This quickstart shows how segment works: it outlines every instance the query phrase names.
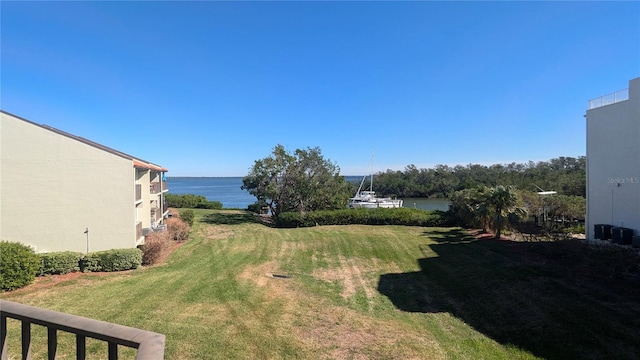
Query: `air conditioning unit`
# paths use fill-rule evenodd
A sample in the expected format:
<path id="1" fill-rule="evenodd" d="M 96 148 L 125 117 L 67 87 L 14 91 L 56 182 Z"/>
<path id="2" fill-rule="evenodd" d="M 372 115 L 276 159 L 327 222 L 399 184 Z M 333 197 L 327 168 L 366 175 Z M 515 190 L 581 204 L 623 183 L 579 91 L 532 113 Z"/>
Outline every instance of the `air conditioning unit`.
<path id="1" fill-rule="evenodd" d="M 143 228 L 142 231 L 143 236 L 147 236 L 149 234 L 153 232 L 153 229 L 149 228 Z"/>

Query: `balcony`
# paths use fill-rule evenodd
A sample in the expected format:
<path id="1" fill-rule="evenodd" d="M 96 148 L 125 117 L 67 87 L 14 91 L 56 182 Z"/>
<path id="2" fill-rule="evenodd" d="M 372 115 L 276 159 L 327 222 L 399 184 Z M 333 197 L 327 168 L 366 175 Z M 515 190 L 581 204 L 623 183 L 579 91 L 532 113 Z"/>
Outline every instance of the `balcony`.
<path id="1" fill-rule="evenodd" d="M 629 90 L 628 88 L 613 93 L 596 98 L 589 101 L 588 110 L 589 110 L 616 103 L 619 102 L 624 101 L 629 99 Z"/>
<path id="2" fill-rule="evenodd" d="M 168 191 L 168 189 L 166 181 L 161 181 L 157 182 L 151 182 L 150 187 L 150 193 L 153 194 L 157 194 L 159 193 Z"/>
<path id="3" fill-rule="evenodd" d="M 153 194 L 157 194 L 161 192 L 162 191 L 160 182 L 152 182 L 150 185 L 150 193 Z"/>
<path id="4" fill-rule="evenodd" d="M 155 208 L 151 208 L 151 213 L 150 211 L 151 217 L 152 224 L 153 223 L 157 222 L 162 219 L 163 214 L 162 209 L 161 209 L 157 207 L 153 207 Z"/>
<path id="5" fill-rule="evenodd" d="M 22 350 L 21 359 L 31 359 L 31 324 L 47 327 L 47 337 L 48 359 L 55 359 L 57 355 L 57 337 L 58 331 L 68 332 L 76 335 L 76 359 L 86 359 L 86 337 L 104 341 L 108 343 L 108 360 L 118 359 L 118 345 L 137 349 L 136 359 L 164 359 L 165 336 L 161 334 L 129 327 L 58 312 L 12 302 L 0 300 L 0 357 L 4 359 L 15 358 L 8 354 L 7 333 L 7 318 L 15 319 L 21 322 Z"/>

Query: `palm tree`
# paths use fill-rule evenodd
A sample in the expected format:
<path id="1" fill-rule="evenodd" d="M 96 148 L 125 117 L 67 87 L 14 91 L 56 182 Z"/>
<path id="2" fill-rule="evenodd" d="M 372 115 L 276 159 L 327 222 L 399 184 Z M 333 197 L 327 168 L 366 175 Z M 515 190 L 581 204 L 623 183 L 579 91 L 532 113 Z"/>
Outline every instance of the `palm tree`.
<path id="1" fill-rule="evenodd" d="M 486 203 L 486 190 L 483 186 L 478 188 L 469 188 L 454 192 L 450 197 L 452 208 L 465 226 L 481 226 L 484 232 L 486 232 L 489 221 L 489 210 Z"/>
<path id="2" fill-rule="evenodd" d="M 489 189 L 486 199 L 486 204 L 490 207 L 493 214 L 493 227 L 495 231 L 495 238 L 500 239 L 502 229 L 506 225 L 518 221 L 526 215 L 526 210 L 518 205 L 519 200 L 514 188 L 510 186 L 505 186 L 500 185 Z"/>

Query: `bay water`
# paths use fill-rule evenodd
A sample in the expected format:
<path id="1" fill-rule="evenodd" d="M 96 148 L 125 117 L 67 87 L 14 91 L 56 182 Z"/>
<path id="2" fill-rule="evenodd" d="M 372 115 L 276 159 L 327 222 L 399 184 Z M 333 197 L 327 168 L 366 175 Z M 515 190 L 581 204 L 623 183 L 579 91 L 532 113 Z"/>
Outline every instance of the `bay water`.
<path id="1" fill-rule="evenodd" d="M 233 208 L 246 209 L 248 205 L 252 204 L 256 202 L 256 198 L 246 191 L 241 189 L 242 183 L 242 177 L 167 177 L 167 184 L 170 194 L 191 194 L 204 196 L 210 201 L 220 201 L 226 209 Z M 445 199 L 409 198 L 404 200 L 404 207 L 421 209 L 426 210 L 448 210 L 449 201 Z M 345 176 L 346 180 L 360 184 L 361 176 Z"/>

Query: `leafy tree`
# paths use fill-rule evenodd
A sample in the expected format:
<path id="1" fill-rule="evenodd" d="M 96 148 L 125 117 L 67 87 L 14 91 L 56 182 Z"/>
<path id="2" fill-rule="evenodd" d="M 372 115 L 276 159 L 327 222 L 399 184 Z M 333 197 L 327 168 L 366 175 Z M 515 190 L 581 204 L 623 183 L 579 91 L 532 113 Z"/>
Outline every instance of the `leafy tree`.
<path id="1" fill-rule="evenodd" d="M 270 156 L 255 161 L 248 175 L 243 178 L 242 189 L 246 190 L 260 201 L 266 203 L 275 218 L 282 212 L 303 212 L 319 210 L 327 210 L 345 208 L 353 187 L 339 173 L 339 167 L 329 160 L 324 159 L 319 148 L 297 149 L 293 154 L 286 151 L 282 145 L 278 144 Z"/>

